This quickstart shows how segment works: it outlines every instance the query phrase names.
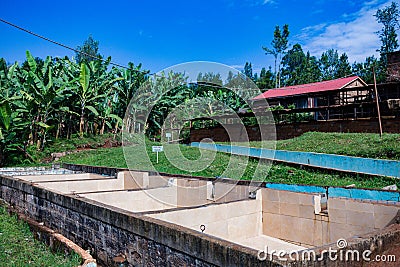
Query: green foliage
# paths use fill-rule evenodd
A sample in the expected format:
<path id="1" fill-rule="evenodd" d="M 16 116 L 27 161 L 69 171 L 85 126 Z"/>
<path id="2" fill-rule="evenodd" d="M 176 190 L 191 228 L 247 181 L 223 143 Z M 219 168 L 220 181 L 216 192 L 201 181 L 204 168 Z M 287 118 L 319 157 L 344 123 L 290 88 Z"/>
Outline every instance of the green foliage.
<path id="1" fill-rule="evenodd" d="M 51 251 L 45 244 L 35 240 L 27 224 L 18 220 L 16 216 L 8 214 L 6 209 L 4 206 L 0 206 L 0 258 L 1 266 L 50 266 L 63 266 L 68 267 L 73 266 L 77 266 L 81 264 L 81 259 L 78 254 L 74 253 L 70 255 L 66 256 L 60 251 L 55 253 Z"/>
<path id="2" fill-rule="evenodd" d="M 377 83 L 385 82 L 386 78 L 386 69 L 382 62 L 373 56 L 366 58 L 365 62 L 361 63 L 354 63 L 352 67 L 354 73 L 363 79 L 366 83 L 370 84 L 374 84 L 373 71 L 374 69 L 375 71 Z"/>
<path id="3" fill-rule="evenodd" d="M 248 62 L 246 62 L 244 68 L 243 74 L 247 76 L 248 78 L 253 79 L 253 77 L 252 64 Z"/>
<path id="4" fill-rule="evenodd" d="M 381 41 L 380 55 L 380 59 L 377 59 L 373 56 L 367 57 L 364 62 L 354 62 L 351 66 L 346 53 L 339 54 L 337 50 L 333 49 L 329 49 L 321 54 L 319 59 L 309 53 L 304 53 L 300 45 L 296 43 L 290 50 L 286 51 L 288 43 L 289 31 L 286 24 L 281 31 L 279 25 L 275 28 L 273 41 L 271 43 L 272 48 L 263 47 L 264 52 L 268 55 L 273 55 L 275 68 L 273 76 L 263 68 L 256 84 L 262 89 L 279 88 L 281 84 L 287 86 L 303 84 L 325 80 L 335 79 L 345 77 L 354 74 L 359 76 L 368 83 L 373 83 L 373 69 L 375 70 L 377 83 L 386 82 L 387 53 L 395 51 L 399 46 L 396 31 L 400 28 L 399 21 L 400 12 L 398 3 L 392 2 L 390 5 L 378 10 L 374 16 L 378 22 L 382 24 L 382 29 L 377 32 Z M 275 79 L 275 84 L 271 85 L 271 79 Z"/>
<path id="5" fill-rule="evenodd" d="M 76 52 L 76 62 L 79 66 L 82 63 L 88 63 L 91 61 L 95 61 L 103 57 L 98 53 L 99 47 L 99 41 L 94 40 L 92 36 L 90 34 L 87 40 L 86 40 L 82 46 L 79 46 L 75 49 L 79 52 Z"/>
<path id="6" fill-rule="evenodd" d="M 310 83 L 320 81 L 321 77 L 321 71 L 319 67 L 318 62 L 316 58 L 311 56 L 310 53 L 304 54 L 303 50 L 300 44 L 295 44 L 285 55 L 282 60 L 282 83 L 287 86 Z"/>
<path id="7" fill-rule="evenodd" d="M 281 114 L 279 111 L 286 109 L 281 105 L 276 105 L 278 106 L 271 107 L 269 108 L 273 115 L 275 123 L 293 123 L 300 122 L 309 121 L 314 119 L 311 113 L 301 113 L 285 114 Z M 294 109 L 297 107 L 293 104 L 292 104 L 287 107 L 288 110 Z"/>
<path id="8" fill-rule="evenodd" d="M 263 67 L 261 70 L 259 78 L 256 82 L 257 85 L 261 90 L 274 88 L 274 75 L 271 70 L 271 67 L 267 70 Z"/>
<path id="9" fill-rule="evenodd" d="M 387 61 L 387 53 L 396 51 L 395 50 L 399 47 L 397 37 L 396 31 L 400 28 L 399 21 L 399 15 L 400 17 L 399 8 L 399 3 L 393 2 L 388 6 L 382 9 L 378 9 L 375 15 L 377 21 L 383 25 L 381 30 L 377 32 L 381 41 L 381 47 L 378 51 L 380 52 L 381 56 L 381 60 L 386 67 Z"/>
<path id="10" fill-rule="evenodd" d="M 281 72 L 281 64 L 282 56 L 285 52 L 288 46 L 288 38 L 290 33 L 288 24 L 284 24 L 282 31 L 278 25 L 275 28 L 274 33 L 274 37 L 271 43 L 272 48 L 262 47 L 262 48 L 265 52 L 265 54 L 274 56 L 274 64 L 275 72 L 274 70 L 275 78 L 275 88 L 279 88 L 281 83 L 280 70 Z"/>
<path id="11" fill-rule="evenodd" d="M 116 133 L 120 130 L 128 99 L 131 95 L 133 86 L 137 88 L 145 81 L 145 75 L 139 75 L 135 74 L 136 69 L 131 62 L 131 68 L 125 72 L 116 68 L 109 69 L 110 58 L 104 61 L 93 61 L 77 64 L 67 58 L 54 58 L 48 57 L 44 60 L 35 58 L 27 50 L 25 63 L 21 67 L 17 63 L 7 66 L 3 58 L 0 63 L 0 165 L 32 162 L 36 161 L 36 151 L 43 151 L 46 147 L 46 143 L 50 143 L 59 138 L 69 138 L 78 132 L 81 137 L 88 134 L 96 135 L 111 132 Z M 131 88 L 125 88 L 128 83 Z"/>

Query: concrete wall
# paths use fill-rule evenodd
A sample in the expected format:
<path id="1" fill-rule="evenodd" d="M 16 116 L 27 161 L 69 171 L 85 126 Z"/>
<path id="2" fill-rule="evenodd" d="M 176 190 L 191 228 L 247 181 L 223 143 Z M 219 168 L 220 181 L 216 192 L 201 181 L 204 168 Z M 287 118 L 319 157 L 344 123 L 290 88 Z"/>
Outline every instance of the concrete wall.
<path id="1" fill-rule="evenodd" d="M 21 179 L 26 181 L 37 182 L 56 181 L 54 180 L 63 181 L 81 180 L 100 179 L 110 179 L 110 177 L 100 175 L 96 174 L 86 173 L 81 173 L 79 174 L 57 174 L 39 175 L 19 176 L 13 176 L 16 178 Z"/>
<path id="2" fill-rule="evenodd" d="M 142 212 L 160 210 L 169 209 L 177 207 L 177 195 L 175 187 L 169 187 L 167 188 L 162 188 L 132 191 L 106 192 L 95 193 L 85 194 L 80 194 L 82 197 L 97 201 L 122 209 L 132 212 Z"/>
<path id="3" fill-rule="evenodd" d="M 186 209 L 149 215 L 148 216 L 170 222 L 175 224 L 184 226 L 192 229 L 201 232 L 200 226 L 204 224 L 205 228 L 204 233 L 234 242 L 239 242 L 249 238 L 259 236 L 261 233 L 261 201 L 255 200 L 246 200 L 242 201 L 237 201 L 229 203 L 212 205 L 191 209 Z"/>
<path id="4" fill-rule="evenodd" d="M 110 178 L 112 179 L 90 180 L 71 181 L 55 182 L 44 182 L 36 184 L 36 186 L 47 188 L 50 190 L 59 192 L 67 194 L 76 193 L 86 192 L 103 191 L 120 190 L 129 189 L 124 187 L 124 181 L 121 179 Z"/>
<path id="5" fill-rule="evenodd" d="M 263 234 L 297 243 L 306 246 L 322 246 L 323 244 L 334 243 L 340 238 L 349 238 L 371 232 L 385 227 L 395 218 L 400 209 L 400 205 L 388 205 L 384 203 L 376 202 L 364 202 L 352 199 L 338 198 L 328 198 L 328 210 L 327 214 L 317 215 L 314 212 L 314 203 L 312 194 L 299 193 L 269 189 L 263 189 L 263 202 L 262 206 L 263 212 Z"/>
<path id="6" fill-rule="evenodd" d="M 324 121 L 316 121 L 300 123 L 286 124 L 281 124 L 275 125 L 276 129 L 276 139 L 279 140 L 289 139 L 300 136 L 304 133 L 313 131 L 320 132 L 341 132 L 345 133 L 349 132 L 358 133 L 379 133 L 379 124 L 377 119 L 362 119 L 358 120 Z M 235 142 L 246 141 L 246 135 L 250 141 L 260 141 L 260 129 L 256 126 L 250 126 L 246 127 L 246 131 L 236 132 L 236 128 L 240 129 L 240 126 L 236 125 L 229 126 L 229 131 L 232 132 L 230 139 L 225 129 L 221 127 L 206 129 L 190 129 L 190 142 L 199 142 L 206 138 L 210 138 L 215 142 Z M 400 133 L 400 118 L 395 118 L 393 119 L 382 119 L 383 132 L 387 133 Z M 262 135 L 267 140 L 271 140 L 271 134 L 267 132 Z M 263 129 L 268 129 L 268 126 L 263 126 Z"/>
<path id="7" fill-rule="evenodd" d="M 118 172 L 117 177 L 123 179 L 124 179 L 124 184 L 132 189 L 144 189 L 151 188 L 164 187 L 168 185 L 168 182 L 170 178 L 163 177 L 158 175 L 152 175 L 150 176 L 148 172 L 132 171 L 120 171 L 122 172 Z"/>
<path id="8" fill-rule="evenodd" d="M 275 258 L 274 262 L 257 260 L 257 250 L 247 248 L 212 236 L 198 231 L 146 216 L 118 209 L 111 206 L 77 196 L 64 195 L 41 188 L 33 187 L 29 182 L 0 176 L 0 197 L 20 212 L 59 232 L 85 249 L 90 249 L 95 257 L 103 266 L 113 266 L 113 257 L 122 253 L 126 258 L 129 266 L 277 266 L 287 265 L 287 261 L 279 263 Z M 265 223 L 266 213 L 274 215 L 291 214 L 294 220 L 292 227 L 297 230 L 295 234 L 301 231 L 305 236 L 309 231 L 299 219 L 305 219 L 303 214 L 309 214 L 310 199 L 305 196 L 301 198 L 299 193 L 289 196 L 284 192 L 277 195 L 268 193 L 275 190 L 262 189 L 263 209 L 270 207 L 271 211 L 263 210 L 263 217 Z M 348 244 L 348 249 L 356 249 L 360 251 L 371 249 L 374 255 L 387 249 L 393 244 L 400 242 L 400 225 L 393 225 L 385 229 L 368 235 L 364 234 Z M 379 209 L 374 204 L 374 228 L 384 225 L 393 213 L 392 206 L 379 204 Z M 305 266 L 349 266 L 347 262 L 332 262 L 327 259 L 316 265 L 312 262 L 303 262 L 294 264 Z M 289 205 L 280 206 L 279 199 L 284 204 L 290 204 L 296 201 L 298 196 L 298 203 L 303 203 L 305 207 Z M 232 209 L 237 213 L 245 212 L 248 205 L 244 205 L 239 209 Z M 278 211 L 274 211 L 269 202 L 278 202 Z M 299 207 L 298 216 L 293 216 L 291 209 L 295 209 Z M 380 223 L 375 217 L 382 218 L 381 214 L 387 217 Z M 345 203 L 345 208 L 348 212 L 353 209 Z M 346 217 L 346 222 L 354 223 L 350 220 Z M 359 216 L 370 216 L 360 213 Z M 364 221 L 364 217 L 358 218 Z M 283 224 L 282 220 L 277 223 Z M 354 224 L 360 225 L 359 221 Z"/>
<path id="9" fill-rule="evenodd" d="M 268 261 L 260 262 L 257 258 L 257 251 L 245 248 L 207 235 L 201 234 L 196 231 L 151 218 L 124 211 L 96 202 L 83 199 L 77 196 L 68 196 L 48 191 L 42 188 L 32 187 L 28 182 L 0 176 L 0 197 L 19 211 L 62 234 L 85 249 L 90 249 L 93 255 L 102 266 L 116 266 L 112 258 L 122 253 L 126 258 L 129 266 L 198 266 L 202 267 L 221 266 L 282 266 Z"/>

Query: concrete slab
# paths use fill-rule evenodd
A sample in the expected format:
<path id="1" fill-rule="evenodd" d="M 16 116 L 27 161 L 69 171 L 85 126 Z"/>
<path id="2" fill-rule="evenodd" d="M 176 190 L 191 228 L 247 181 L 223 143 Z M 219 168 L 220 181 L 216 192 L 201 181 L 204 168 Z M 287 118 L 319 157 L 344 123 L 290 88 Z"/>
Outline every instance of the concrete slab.
<path id="1" fill-rule="evenodd" d="M 107 192 L 92 193 L 84 194 L 80 194 L 80 196 L 122 209 L 133 212 L 144 212 L 169 209 L 177 207 L 176 188 L 172 187 L 162 187 L 164 188 L 149 189 L 145 190 L 131 191 Z"/>
<path id="2" fill-rule="evenodd" d="M 278 251 L 282 250 L 287 252 L 296 251 L 307 249 L 306 247 L 300 246 L 275 238 L 265 235 L 260 235 L 258 236 L 246 239 L 241 241 L 241 240 L 237 241 L 237 243 L 247 247 L 252 248 L 258 250 L 266 251 L 267 247 L 269 252 L 273 250 Z"/>
<path id="3" fill-rule="evenodd" d="M 16 178 L 37 183 L 38 182 L 44 182 L 63 181 L 78 181 L 82 180 L 99 179 L 112 179 L 113 177 L 106 176 L 97 174 L 85 173 L 80 173 L 78 174 L 46 174 L 40 175 L 18 176 L 14 176 L 14 178 Z"/>

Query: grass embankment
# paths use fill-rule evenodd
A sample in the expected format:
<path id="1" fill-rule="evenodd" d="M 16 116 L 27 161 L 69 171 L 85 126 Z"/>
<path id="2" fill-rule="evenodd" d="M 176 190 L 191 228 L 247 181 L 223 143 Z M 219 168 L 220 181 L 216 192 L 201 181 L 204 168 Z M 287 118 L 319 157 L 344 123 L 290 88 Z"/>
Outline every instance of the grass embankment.
<path id="1" fill-rule="evenodd" d="M 400 160 L 400 134 L 385 134 L 380 138 L 379 134 L 361 133 L 332 133 L 308 132 L 299 137 L 287 140 L 283 140 L 277 141 L 276 148 L 280 150 L 301 151 L 344 155 L 370 158 L 389 159 Z M 250 145 L 254 147 L 259 147 L 261 146 L 260 142 L 250 142 Z"/>
<path id="2" fill-rule="evenodd" d="M 105 135 L 87 136 L 81 138 L 76 136 L 70 139 L 66 139 L 48 140 L 43 150 L 39 151 L 35 145 L 32 145 L 28 147 L 27 151 L 31 158 L 23 160 L 19 159 L 15 159 L 16 164 L 8 164 L 5 166 L 19 166 L 23 167 L 34 166 L 49 166 L 52 160 L 51 153 L 73 152 L 79 150 L 84 150 L 95 149 L 103 147 L 113 147 L 121 145 L 121 139 L 120 135 L 104 134 Z"/>
<path id="3" fill-rule="evenodd" d="M 28 225 L 24 222 L 18 220 L 14 215 L 12 216 L 8 214 L 5 207 L 0 204 L 0 266 L 11 266 L 16 267 L 21 266 L 66 266 L 64 267 L 79 266 L 81 263 L 81 259 L 76 253 L 66 256 L 61 253 L 54 253 L 44 244 L 34 239 Z"/>
<path id="4" fill-rule="evenodd" d="M 274 164 L 272 166 L 262 163 L 257 170 L 259 161 L 251 158 L 247 164 L 245 157 L 233 156 L 223 153 L 216 153 L 214 159 L 213 154 L 214 152 L 202 150 L 202 157 L 199 149 L 187 146 L 179 145 L 180 151 L 170 152 L 167 158 L 164 152 L 159 154 L 159 164 L 156 163 L 156 154 L 151 152 L 151 146 L 156 144 L 150 143 L 147 147 L 147 156 L 139 146 L 137 148 L 133 147 L 127 154 L 129 158 L 129 168 L 140 170 L 153 170 L 153 166 L 160 172 L 175 174 L 184 174 L 196 176 L 213 177 L 219 176 L 237 179 L 250 180 L 254 178 L 253 180 L 295 184 L 310 184 L 328 186 L 345 186 L 353 184 L 361 188 L 381 188 L 388 185 L 395 184 L 400 185 L 399 181 L 395 179 L 380 177 L 370 177 L 363 175 L 351 175 L 332 173 L 320 171 L 296 168 L 280 164 Z M 71 163 L 80 164 L 126 168 L 127 166 L 122 147 L 117 148 L 101 149 L 94 151 L 85 151 L 64 157 L 61 161 Z M 181 152 L 185 158 L 198 161 L 185 162 L 184 158 L 180 157 Z M 152 164 L 146 160 L 148 154 Z M 181 163 L 182 166 L 173 166 Z M 168 146 L 165 146 L 165 150 L 168 150 Z M 231 164 L 227 167 L 230 160 Z"/>

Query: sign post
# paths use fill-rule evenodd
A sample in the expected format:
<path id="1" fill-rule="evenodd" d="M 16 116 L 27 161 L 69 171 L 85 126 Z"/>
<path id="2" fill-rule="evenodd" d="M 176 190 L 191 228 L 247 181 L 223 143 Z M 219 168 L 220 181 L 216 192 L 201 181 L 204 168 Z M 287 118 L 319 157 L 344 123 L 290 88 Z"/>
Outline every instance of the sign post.
<path id="1" fill-rule="evenodd" d="M 157 162 L 156 160 L 157 164 L 159 161 L 159 157 L 158 153 L 163 151 L 163 146 L 152 146 L 152 152 L 156 152 L 157 154 Z"/>
<path id="2" fill-rule="evenodd" d="M 166 135 L 166 139 L 167 137 L 168 143 L 169 143 L 172 136 L 172 134 L 167 132 Z"/>

